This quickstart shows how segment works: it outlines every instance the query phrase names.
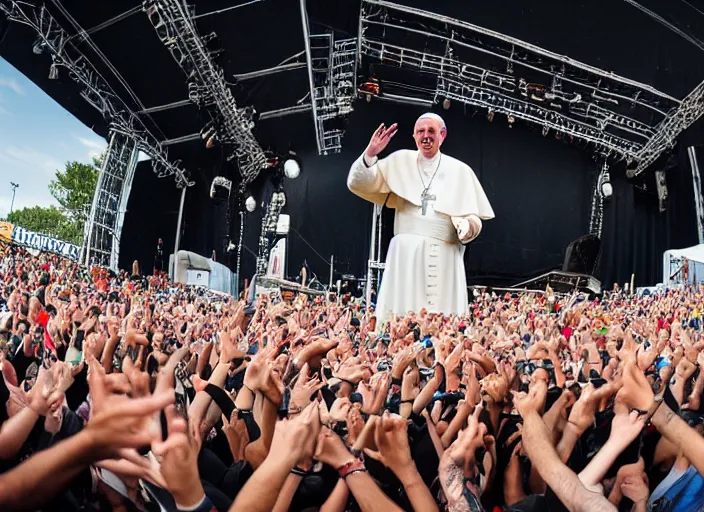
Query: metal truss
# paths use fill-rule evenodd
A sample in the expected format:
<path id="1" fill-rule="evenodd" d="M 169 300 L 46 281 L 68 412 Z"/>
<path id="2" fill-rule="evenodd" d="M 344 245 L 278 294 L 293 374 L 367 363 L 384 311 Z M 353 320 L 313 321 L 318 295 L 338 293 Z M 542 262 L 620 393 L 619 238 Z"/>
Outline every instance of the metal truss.
<path id="1" fill-rule="evenodd" d="M 47 53 L 51 55 L 52 61 L 49 74 L 57 74 L 60 67 L 66 69 L 70 78 L 82 86 L 81 97 L 97 110 L 112 125 L 111 130 L 134 137 L 139 149 L 150 156 L 162 176 L 174 176 L 177 183 L 188 183 L 185 171 L 175 164 L 169 161 L 167 152 L 150 132 L 138 116 L 112 89 L 106 81 L 83 54 L 75 48 L 68 33 L 63 29 L 43 4 L 39 5 L 29 2 L 23 2 L 12 0 L 0 0 L 0 9 L 10 20 L 30 27 L 36 32 L 38 37 L 33 49 L 36 54 Z"/>
<path id="2" fill-rule="evenodd" d="M 683 100 L 676 110 L 666 117 L 659 125 L 655 134 L 640 151 L 637 156 L 638 165 L 635 171 L 635 175 L 641 174 L 665 152 L 673 148 L 679 134 L 690 126 L 704 114 L 704 82 L 702 82 Z"/>
<path id="3" fill-rule="evenodd" d="M 135 139 L 119 132 L 113 131 L 110 136 L 110 140 L 99 175 L 89 218 L 84 228 L 84 237 L 82 262 L 88 265 L 97 265 L 110 268 L 117 271 L 119 259 L 119 243 L 127 204 L 138 159 L 138 147 Z"/>
<path id="4" fill-rule="evenodd" d="M 230 149 L 228 160 L 236 159 L 240 172 L 245 183 L 253 181 L 262 169 L 266 167 L 267 158 L 252 133 L 254 113 L 252 109 L 239 109 L 224 76 L 224 72 L 214 61 L 206 46 L 207 41 L 213 38 L 213 34 L 203 38 L 198 34 L 192 14 L 187 9 L 185 3 L 178 0 L 145 0 L 144 9 L 158 36 L 187 76 L 189 98 L 197 105 L 211 112 L 218 141 Z"/>
<path id="5" fill-rule="evenodd" d="M 370 247 L 365 286 L 365 296 L 367 311 L 371 307 L 372 303 L 371 299 L 373 288 L 376 284 L 378 293 L 383 272 L 385 268 L 385 262 L 382 261 L 382 245 L 383 223 L 382 212 L 383 206 L 374 204 L 373 206 L 370 240 Z"/>
<path id="6" fill-rule="evenodd" d="M 669 124 L 679 127 L 686 123 L 678 113 L 684 109 L 689 113 L 686 119 L 693 119 L 696 112 L 691 103 L 701 106 L 701 92 L 698 101 L 679 100 L 649 86 L 548 51 L 520 40 L 458 20 L 382 0 L 363 0 L 360 18 L 359 52 L 364 56 L 387 66 L 418 72 L 435 80 L 435 89 L 407 84 L 402 85 L 412 91 L 412 96 L 404 99 L 419 102 L 432 100 L 435 104 L 450 100 L 485 109 L 492 118 L 495 113 L 505 114 L 510 124 L 519 119 L 542 127 L 544 136 L 552 130 L 558 138 L 566 136 L 592 145 L 601 153 L 630 161 L 644 159 L 646 147 L 659 154 L 667 148 L 658 135 Z"/>
<path id="7" fill-rule="evenodd" d="M 601 239 L 602 235 L 604 207 L 605 197 L 603 191 L 603 184 L 611 181 L 608 172 L 609 167 L 607 162 L 605 159 L 602 164 L 600 173 L 596 179 L 592 195 L 592 200 L 590 212 L 589 233 L 595 235 Z"/>
<path id="8" fill-rule="evenodd" d="M 279 216 L 285 204 L 285 195 L 282 189 L 272 193 L 272 197 L 267 205 L 265 214 L 262 221 L 262 225 L 259 242 L 258 255 L 256 261 L 256 275 L 261 276 L 266 275 L 268 268 L 270 251 L 274 244 Z"/>
<path id="9" fill-rule="evenodd" d="M 323 155 L 341 152 L 344 131 L 339 121 L 353 110 L 352 104 L 356 97 L 356 70 L 357 39 L 348 39 L 335 42 L 332 33 L 310 34 L 310 30 L 306 8 L 306 0 L 300 0 L 300 6 L 310 90 L 309 94 L 313 108 L 313 116 L 318 154 Z"/>

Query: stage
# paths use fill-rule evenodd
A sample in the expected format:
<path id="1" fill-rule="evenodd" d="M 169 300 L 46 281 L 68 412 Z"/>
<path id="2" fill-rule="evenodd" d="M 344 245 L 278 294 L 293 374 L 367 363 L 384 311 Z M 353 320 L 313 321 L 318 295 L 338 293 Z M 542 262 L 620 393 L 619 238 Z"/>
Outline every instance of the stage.
<path id="1" fill-rule="evenodd" d="M 668 207 L 661 213 L 653 175 L 663 162 L 654 160 L 635 178 L 627 176 L 626 167 L 657 131 L 659 125 L 704 78 L 704 63 L 694 48 L 672 31 L 626 5 L 603 2 L 578 6 L 569 15 L 557 0 L 526 7 L 517 0 L 505 0 L 475 9 L 460 3 L 433 6 L 412 0 L 397 4 L 369 0 L 350 2 L 258 0 L 240 5 L 224 0 L 194 6 L 191 33 L 180 25 L 174 42 L 160 39 L 160 11 L 168 1 L 99 3 L 81 0 L 26 9 L 39 16 L 51 16 L 68 37 L 86 29 L 89 37 L 66 46 L 57 79 L 48 79 L 52 48 L 35 48 L 37 31 L 8 17 L 17 3 L 0 0 L 0 54 L 99 135 L 134 145 L 134 128 L 141 133 L 135 146 L 158 156 L 138 164 L 120 181 L 108 228 L 88 240 L 124 268 L 136 260 L 149 269 L 158 237 L 170 251 L 179 235 L 179 248 L 215 258 L 241 277 L 254 275 L 261 249 L 262 226 L 274 191 L 286 194 L 280 212 L 291 216 L 287 242 L 288 278 L 294 278 L 305 262 L 324 284 L 348 274 L 363 280 L 372 263 L 382 263 L 393 231 L 393 211 L 382 210 L 383 229 L 370 259 L 372 207 L 347 190 L 346 175 L 378 124 L 398 122 L 400 130 L 387 151 L 414 147 L 410 132 L 418 115 L 429 110 L 441 113 L 450 132 L 442 151 L 471 165 L 497 214 L 465 253 L 468 285 L 510 286 L 561 266 L 567 244 L 591 230 L 595 186 L 607 163 L 613 192 L 601 207 L 601 256 L 594 276 L 607 288 L 614 282 L 654 283 L 662 274 L 662 252 L 672 247 L 687 247 L 698 243 L 692 179 L 686 148 L 702 141 L 701 122 L 680 133 L 673 153 L 677 164 L 667 172 Z M 301 176 L 272 184 L 272 158 L 284 159 L 293 152 L 301 162 Z M 109 105 L 84 100 L 86 81 L 75 81 L 70 68 L 81 55 L 90 66 L 88 77 Z M 532 69 L 511 58 L 511 46 L 528 55 L 539 55 L 554 68 Z M 232 191 L 223 200 L 210 198 L 211 183 L 218 175 L 232 181 Z M 201 52 L 193 62 L 180 61 L 175 49 L 198 43 Z M 574 105 L 580 102 L 587 108 L 614 113 L 608 122 L 595 121 Z M 382 28 L 393 18 L 417 31 L 407 37 Z M 468 47 L 472 34 L 484 39 L 498 57 Z M 438 63 L 451 54 L 458 73 L 443 76 Z M 441 37 L 449 26 L 465 38 L 454 46 Z M 582 44 L 596 24 L 611 35 Z M 359 92 L 372 78 L 381 84 L 373 96 Z M 628 131 L 617 125 L 617 115 L 634 120 Z M 687 17 L 681 6 L 668 6 L 670 16 Z M 224 71 L 211 80 L 204 63 Z M 256 203 L 252 212 L 244 206 L 250 196 Z M 540 108 L 551 114 L 536 121 Z M 569 128 L 577 121 L 588 128 Z M 188 69 L 201 70 L 189 79 Z M 550 121 L 560 115 L 564 124 Z"/>

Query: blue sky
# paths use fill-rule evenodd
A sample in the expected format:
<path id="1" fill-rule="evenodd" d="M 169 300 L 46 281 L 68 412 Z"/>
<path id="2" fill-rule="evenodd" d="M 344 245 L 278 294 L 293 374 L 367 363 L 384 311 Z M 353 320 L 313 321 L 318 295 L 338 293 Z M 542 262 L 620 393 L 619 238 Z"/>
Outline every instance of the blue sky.
<path id="1" fill-rule="evenodd" d="M 19 183 L 14 204 L 15 209 L 36 205 L 45 206 L 56 204 L 49 192 L 48 185 L 58 169 L 63 169 L 66 161 L 92 162 L 92 155 L 99 155 L 106 147 L 106 141 L 79 121 L 7 62 L 0 57 L 0 219 L 8 214 L 12 197 L 10 182 Z"/>

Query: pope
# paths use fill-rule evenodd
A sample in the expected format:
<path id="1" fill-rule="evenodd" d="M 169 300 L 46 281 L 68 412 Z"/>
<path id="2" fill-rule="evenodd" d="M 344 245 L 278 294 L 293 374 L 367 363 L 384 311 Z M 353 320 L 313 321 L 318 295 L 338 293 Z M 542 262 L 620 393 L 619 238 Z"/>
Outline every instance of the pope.
<path id="1" fill-rule="evenodd" d="M 377 158 L 398 131 L 397 124 L 379 126 L 372 136 L 367 148 L 351 167 L 347 182 L 350 191 L 368 201 L 395 209 L 394 232 L 387 254 L 386 265 L 376 306 L 377 318 L 383 322 L 393 315 L 402 315 L 425 308 L 430 312 L 465 314 L 468 308 L 466 278 L 463 257 L 466 244 L 477 238 L 482 229 L 482 221 L 492 219 L 494 212 L 473 170 L 466 164 L 439 151 L 448 133 L 445 123 L 439 115 L 427 112 L 416 121 L 413 132 L 416 150 L 399 150 L 382 159 Z"/>

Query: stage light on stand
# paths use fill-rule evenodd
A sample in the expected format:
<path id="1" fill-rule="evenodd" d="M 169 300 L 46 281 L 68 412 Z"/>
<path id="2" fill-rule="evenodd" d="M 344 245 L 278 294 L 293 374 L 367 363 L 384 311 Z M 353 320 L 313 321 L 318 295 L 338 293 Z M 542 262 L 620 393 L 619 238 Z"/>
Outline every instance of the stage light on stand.
<path id="1" fill-rule="evenodd" d="M 248 212 L 252 213 L 256 208 L 257 204 L 255 199 L 253 196 L 249 196 L 246 200 L 245 203 L 245 207 Z"/>

